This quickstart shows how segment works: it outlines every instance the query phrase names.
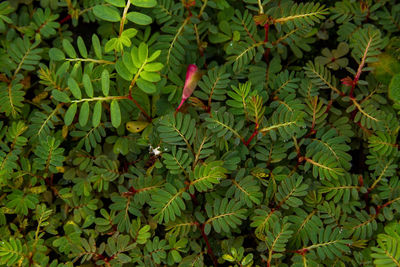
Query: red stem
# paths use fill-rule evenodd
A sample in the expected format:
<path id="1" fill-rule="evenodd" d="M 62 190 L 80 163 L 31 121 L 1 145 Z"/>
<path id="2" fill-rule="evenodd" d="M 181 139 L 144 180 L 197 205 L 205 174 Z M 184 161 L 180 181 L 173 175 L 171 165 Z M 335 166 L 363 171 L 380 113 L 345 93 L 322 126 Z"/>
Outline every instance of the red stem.
<path id="1" fill-rule="evenodd" d="M 269 39 L 268 37 L 270 24 L 268 23 L 267 22 L 264 26 L 265 32 L 265 37 L 264 42 L 267 43 Z M 270 48 L 267 48 L 264 54 L 264 58 L 266 62 L 267 64 L 269 60 Z"/>
<path id="2" fill-rule="evenodd" d="M 212 259 L 214 267 L 217 267 L 218 265 L 217 259 L 216 258 L 211 247 L 207 236 L 204 231 L 204 229 L 205 225 L 203 224 L 200 225 L 197 221 L 196 224 L 200 230 L 202 236 L 206 244 L 207 248 L 207 252 L 210 256 Z"/>
<path id="3" fill-rule="evenodd" d="M 128 99 L 132 100 L 134 103 L 138 108 L 144 115 L 150 123 L 151 121 L 152 123 L 152 119 L 147 113 L 140 105 L 135 99 L 134 100 L 131 94 L 131 91 L 129 95 L 128 94 Z"/>
<path id="4" fill-rule="evenodd" d="M 267 23 L 264 25 L 265 33 L 265 37 L 264 41 L 265 43 L 268 42 L 268 38 L 269 28 L 270 27 L 269 23 Z"/>
<path id="5" fill-rule="evenodd" d="M 354 94 L 355 86 L 357 85 L 359 78 L 358 72 L 354 79 L 352 83 L 352 86 L 349 94 L 350 98 L 354 98 Z"/>
<path id="6" fill-rule="evenodd" d="M 332 98 L 328 103 L 327 109 L 326 109 L 325 113 L 328 113 L 332 106 L 333 102 Z"/>
<path id="7" fill-rule="evenodd" d="M 59 23 L 62 24 L 70 20 L 71 19 L 71 15 L 67 15 L 67 16 L 60 20 Z"/>
<path id="8" fill-rule="evenodd" d="M 255 130 L 248 140 L 244 142 L 244 146 L 245 144 L 246 146 L 247 147 L 254 137 L 258 134 L 258 130 L 256 128 Z"/>
<path id="9" fill-rule="evenodd" d="M 244 145 L 247 147 L 252 140 L 258 133 L 258 127 L 259 127 L 258 123 L 255 123 L 255 129 L 253 133 L 247 141 L 245 141 L 243 140 Z"/>

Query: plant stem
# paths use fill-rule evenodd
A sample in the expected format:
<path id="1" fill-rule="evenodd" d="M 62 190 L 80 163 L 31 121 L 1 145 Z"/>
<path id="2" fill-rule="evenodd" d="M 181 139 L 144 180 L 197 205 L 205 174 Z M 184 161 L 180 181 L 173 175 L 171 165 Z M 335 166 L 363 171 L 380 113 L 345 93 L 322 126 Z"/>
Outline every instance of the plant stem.
<path id="1" fill-rule="evenodd" d="M 71 19 L 71 15 L 70 14 L 68 15 L 59 21 L 59 24 L 62 24 L 70 20 Z"/>
<path id="2" fill-rule="evenodd" d="M 371 38 L 368 43 L 366 48 L 359 66 L 356 74 L 353 80 L 351 89 L 349 94 L 350 98 L 354 98 L 354 91 L 355 87 L 357 84 L 359 80 L 360 76 L 362 72 L 363 67 L 364 67 L 367 55 L 367 53 L 371 44 L 372 40 Z"/>
<path id="3" fill-rule="evenodd" d="M 247 147 L 254 137 L 258 134 L 258 130 L 256 128 L 255 130 L 251 136 L 248 140 L 244 142 L 245 146 Z"/>
<path id="4" fill-rule="evenodd" d="M 65 60 L 73 62 L 72 61 L 92 62 L 102 64 L 115 64 L 115 62 L 105 60 L 101 60 L 88 58 L 84 59 L 86 58 L 73 58 L 75 59 L 70 58 L 66 58 Z"/>
<path id="5" fill-rule="evenodd" d="M 208 0 L 204 0 L 204 2 L 197 17 L 200 18 L 201 17 L 203 13 L 205 8 L 207 5 Z"/>
<path id="6" fill-rule="evenodd" d="M 126 99 L 131 100 L 144 115 L 150 123 L 152 120 L 152 119 L 136 100 L 132 98 L 131 91 L 130 94 L 125 96 L 114 96 L 102 97 L 86 98 L 78 100 L 74 100 L 70 102 L 75 103 L 94 101 L 98 101 L 115 100 L 119 100 Z"/>
<path id="7" fill-rule="evenodd" d="M 77 100 L 72 100 L 71 103 L 78 103 L 82 102 L 99 101 L 113 100 L 130 99 L 129 96 L 108 96 L 106 97 L 101 97 L 85 98 Z"/>
<path id="8" fill-rule="evenodd" d="M 203 224 L 199 224 L 197 221 L 196 224 L 198 227 L 205 242 L 207 247 L 207 252 L 210 256 L 213 262 L 214 267 L 217 267 L 218 265 L 217 259 L 216 258 L 210 245 L 207 235 L 205 233 L 204 229 L 205 225 Z"/>
<path id="9" fill-rule="evenodd" d="M 259 14 L 264 14 L 264 10 L 262 4 L 261 5 L 261 0 L 258 0 L 259 12 Z"/>
<path id="10" fill-rule="evenodd" d="M 130 94 L 128 97 L 128 99 L 129 99 L 133 101 L 134 103 L 143 114 L 147 119 L 150 123 L 152 120 L 152 119 L 147 113 L 140 105 Z"/>
<path id="11" fill-rule="evenodd" d="M 267 43 L 269 39 L 268 34 L 269 36 L 269 29 L 270 25 L 271 24 L 267 23 L 264 26 L 265 32 L 265 36 L 264 43 Z M 270 48 L 267 48 L 264 54 L 264 58 L 266 62 L 267 64 L 269 60 L 269 58 Z"/>
<path id="12" fill-rule="evenodd" d="M 127 13 L 131 3 L 130 4 L 130 0 L 128 0 L 123 12 L 123 15 L 120 23 L 119 36 L 120 37 L 123 31 L 126 18 Z"/>

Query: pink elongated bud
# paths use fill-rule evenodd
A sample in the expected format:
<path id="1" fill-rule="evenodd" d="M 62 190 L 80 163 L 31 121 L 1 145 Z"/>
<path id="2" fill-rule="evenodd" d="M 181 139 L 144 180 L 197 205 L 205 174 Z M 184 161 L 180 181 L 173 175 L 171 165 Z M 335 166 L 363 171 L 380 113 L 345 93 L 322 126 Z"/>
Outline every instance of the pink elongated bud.
<path id="1" fill-rule="evenodd" d="M 184 87 L 180 104 L 176 110 L 177 111 L 178 111 L 186 100 L 186 99 L 190 97 L 196 87 L 198 82 L 202 76 L 200 71 L 199 71 L 197 66 L 193 64 L 190 64 L 187 69 L 185 82 Z"/>

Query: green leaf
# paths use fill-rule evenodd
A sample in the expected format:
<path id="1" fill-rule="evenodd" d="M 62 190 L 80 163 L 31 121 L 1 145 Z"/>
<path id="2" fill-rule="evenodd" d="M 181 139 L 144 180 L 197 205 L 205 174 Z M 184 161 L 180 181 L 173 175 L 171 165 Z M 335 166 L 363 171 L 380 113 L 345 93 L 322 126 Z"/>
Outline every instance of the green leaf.
<path id="1" fill-rule="evenodd" d="M 89 116 L 89 102 L 84 102 L 81 107 L 79 115 L 79 123 L 81 126 L 85 126 L 87 123 Z"/>
<path id="2" fill-rule="evenodd" d="M 182 200 L 185 199 L 187 200 L 191 198 L 188 193 L 181 190 L 177 190 L 172 184 L 166 183 L 164 189 L 159 190 L 152 194 L 152 199 L 150 203 L 150 214 L 155 214 L 155 218 L 157 219 L 159 223 L 163 222 L 163 221 L 167 223 L 171 221 L 175 221 L 176 217 L 181 215 L 186 208 L 185 202 Z"/>
<path id="3" fill-rule="evenodd" d="M 207 202 L 205 207 L 207 214 L 209 218 L 205 223 L 205 232 L 208 236 L 211 230 L 211 225 L 213 226 L 214 230 L 218 233 L 224 232 L 230 234 L 232 229 L 238 228 L 238 225 L 241 225 L 242 220 L 246 219 L 245 212 L 246 214 L 246 209 L 242 209 L 242 205 L 234 200 L 232 198 L 229 202 L 227 197 L 222 199 L 223 200 L 216 198 L 212 204 Z"/>
<path id="4" fill-rule="evenodd" d="M 203 166 L 197 165 L 193 172 L 190 173 L 190 181 L 189 192 L 194 195 L 195 189 L 200 192 L 203 192 L 214 187 L 214 184 L 219 184 L 221 180 L 226 177 L 227 170 L 222 167 L 223 163 L 222 161 L 214 161 Z"/>
<path id="5" fill-rule="evenodd" d="M 127 17 L 128 20 L 139 25 L 148 25 L 152 23 L 152 18 L 149 16 L 142 13 L 136 12 L 129 12 L 126 17 Z"/>
<path id="6" fill-rule="evenodd" d="M 125 0 L 104 0 L 108 3 L 112 4 L 113 6 L 120 7 L 125 7 Z"/>
<path id="7" fill-rule="evenodd" d="M 120 15 L 120 13 L 114 8 L 108 6 L 100 5 L 96 5 L 98 6 L 94 6 L 93 11 L 94 15 L 103 20 L 111 22 L 119 22 L 121 18 Z"/>
<path id="8" fill-rule="evenodd" d="M 21 241 L 12 237 L 11 236 L 8 242 L 4 240 L 0 244 L 0 264 L 3 264 L 9 266 L 17 265 L 18 261 L 21 259 L 23 251 L 23 247 Z"/>
<path id="9" fill-rule="evenodd" d="M 52 93 L 52 97 L 53 95 L 54 99 L 62 103 L 67 103 L 71 101 L 69 97 L 64 92 L 57 90 L 53 90 Z"/>
<path id="10" fill-rule="evenodd" d="M 138 50 L 138 55 L 139 61 L 143 63 L 144 62 L 145 62 L 148 56 L 148 48 L 147 44 L 142 42 L 143 43 L 140 43 Z"/>
<path id="11" fill-rule="evenodd" d="M 157 72 L 161 70 L 164 66 L 162 63 L 155 62 L 157 63 L 150 63 L 145 65 L 143 69 L 146 71 L 155 72 Z"/>
<path id="12" fill-rule="evenodd" d="M 134 35 L 135 37 L 138 31 L 137 30 L 133 28 L 129 28 L 129 29 L 124 30 L 122 34 L 120 35 L 128 38 L 129 38 L 129 39 L 134 37 Z"/>
<path id="13" fill-rule="evenodd" d="M 94 107 L 93 112 L 92 123 L 93 127 L 97 127 L 100 124 L 102 112 L 102 103 L 101 101 L 97 101 Z"/>
<path id="14" fill-rule="evenodd" d="M 105 45 L 105 51 L 106 53 L 112 51 L 112 50 L 116 50 L 120 49 L 118 47 L 118 38 L 111 38 Z"/>
<path id="15" fill-rule="evenodd" d="M 151 62 L 158 58 L 160 56 L 161 52 L 161 50 L 157 50 L 148 58 L 147 62 Z"/>
<path id="16" fill-rule="evenodd" d="M 136 83 L 140 89 L 144 92 L 148 94 L 154 94 L 157 90 L 156 86 L 153 84 L 141 78 L 139 78 Z"/>
<path id="17" fill-rule="evenodd" d="M 138 7 L 149 8 L 155 7 L 157 5 L 157 1 L 155 0 L 132 0 L 131 3 L 136 6 Z"/>
<path id="18" fill-rule="evenodd" d="M 64 121 L 67 126 L 71 125 L 71 124 L 74 119 L 77 109 L 77 105 L 78 104 L 74 103 L 70 105 L 70 106 L 66 112 L 64 117 Z"/>
<path id="19" fill-rule="evenodd" d="M 70 58 L 75 58 L 77 57 L 76 52 L 74 48 L 68 39 L 63 39 L 62 43 L 64 51 L 65 51 Z"/>
<path id="20" fill-rule="evenodd" d="M 218 33 L 216 34 L 210 34 L 209 37 L 210 42 L 214 44 L 223 43 L 231 39 L 231 37 L 222 33 Z"/>
<path id="21" fill-rule="evenodd" d="M 65 55 L 60 49 L 56 48 L 51 48 L 49 51 L 49 55 L 50 59 L 51 59 L 55 61 L 61 61 L 65 59 Z"/>
<path id="22" fill-rule="evenodd" d="M 80 99 L 82 98 L 81 90 L 80 90 L 79 86 L 73 77 L 69 77 L 68 82 L 68 86 L 71 92 L 75 98 Z"/>
<path id="23" fill-rule="evenodd" d="M 140 73 L 140 77 L 149 82 L 157 82 L 161 80 L 161 78 L 159 74 L 157 73 L 153 73 L 145 71 L 143 71 Z"/>
<path id="24" fill-rule="evenodd" d="M 101 82 L 103 95 L 107 97 L 109 93 L 110 81 L 110 77 L 109 73 L 107 69 L 104 69 L 101 75 Z"/>
<path id="25" fill-rule="evenodd" d="M 89 97 L 93 97 L 93 88 L 91 80 L 88 74 L 85 73 L 82 78 L 82 80 L 86 93 Z"/>
<path id="26" fill-rule="evenodd" d="M 389 98 L 396 102 L 400 102 L 400 72 L 399 74 L 395 74 L 392 78 L 390 83 L 389 86 L 388 94 Z"/>
<path id="27" fill-rule="evenodd" d="M 100 41 L 97 35 L 95 34 L 93 34 L 92 37 L 92 43 L 94 50 L 95 54 L 98 59 L 102 59 L 102 47 L 100 43 Z"/>
<path id="28" fill-rule="evenodd" d="M 121 123 L 121 114 L 119 104 L 117 100 L 113 100 L 111 103 L 110 109 L 111 115 L 111 121 L 112 125 L 116 128 L 118 128 Z"/>
<path id="29" fill-rule="evenodd" d="M 131 81 L 133 78 L 133 73 L 130 72 L 126 67 L 121 59 L 119 59 L 115 65 L 116 70 L 119 75 L 124 79 L 128 81 Z"/>
<path id="30" fill-rule="evenodd" d="M 80 35 L 77 40 L 78 49 L 83 58 L 87 58 L 88 55 L 86 47 L 82 37 Z"/>

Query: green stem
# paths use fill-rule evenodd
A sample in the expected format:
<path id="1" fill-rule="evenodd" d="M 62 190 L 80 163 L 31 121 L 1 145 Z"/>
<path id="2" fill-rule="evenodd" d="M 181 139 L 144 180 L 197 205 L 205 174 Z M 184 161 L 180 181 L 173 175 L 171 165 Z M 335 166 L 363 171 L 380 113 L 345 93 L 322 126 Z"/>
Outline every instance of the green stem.
<path id="1" fill-rule="evenodd" d="M 102 64 L 115 64 L 115 62 L 104 60 L 100 60 L 88 58 L 87 59 L 83 58 L 77 58 L 73 59 L 69 58 L 64 59 L 71 62 L 75 61 L 92 62 Z"/>

